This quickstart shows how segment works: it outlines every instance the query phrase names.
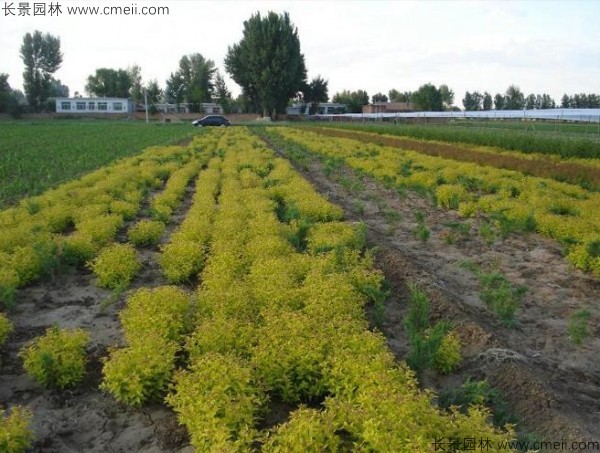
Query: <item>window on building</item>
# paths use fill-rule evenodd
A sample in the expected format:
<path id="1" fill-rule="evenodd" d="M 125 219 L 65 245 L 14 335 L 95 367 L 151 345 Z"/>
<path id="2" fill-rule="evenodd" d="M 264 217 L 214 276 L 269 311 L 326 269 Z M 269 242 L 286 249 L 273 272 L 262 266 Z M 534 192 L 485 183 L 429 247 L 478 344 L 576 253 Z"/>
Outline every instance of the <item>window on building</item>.
<path id="1" fill-rule="evenodd" d="M 98 110 L 101 110 L 106 111 L 108 108 L 107 102 L 98 102 Z"/>
<path id="2" fill-rule="evenodd" d="M 88 102 L 88 110 L 95 110 L 96 105 L 95 102 Z"/>
<path id="3" fill-rule="evenodd" d="M 61 101 L 61 110 L 71 110 L 71 104 L 72 103 L 63 101 L 62 103 Z"/>
<path id="4" fill-rule="evenodd" d="M 123 103 L 121 102 L 113 102 L 113 110 L 118 111 L 122 111 L 123 109 Z"/>
<path id="5" fill-rule="evenodd" d="M 76 110 L 81 111 L 87 110 L 86 109 L 86 103 L 84 102 L 78 102 L 80 101 L 76 102 Z"/>

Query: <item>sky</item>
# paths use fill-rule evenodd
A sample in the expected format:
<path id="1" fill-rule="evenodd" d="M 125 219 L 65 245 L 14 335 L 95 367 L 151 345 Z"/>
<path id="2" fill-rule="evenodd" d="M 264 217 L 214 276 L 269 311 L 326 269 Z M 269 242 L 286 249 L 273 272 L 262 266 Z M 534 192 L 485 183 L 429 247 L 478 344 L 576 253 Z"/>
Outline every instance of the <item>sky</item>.
<path id="1" fill-rule="evenodd" d="M 454 104 L 461 107 L 465 91 L 504 93 L 509 85 L 515 84 L 526 94 L 549 93 L 558 102 L 564 93 L 600 93 L 600 0 L 568 1 L 467 1 L 299 0 L 295 1 L 199 0 L 96 0 L 0 1 L 0 73 L 8 73 L 11 87 L 22 89 L 23 64 L 19 52 L 25 33 L 37 30 L 60 37 L 64 59 L 55 77 L 68 86 L 72 95 L 77 91 L 84 96 L 87 77 L 102 67 L 118 69 L 138 64 L 144 80 L 157 79 L 162 88 L 170 73 L 177 70 L 179 59 L 184 55 L 198 52 L 215 63 L 222 73 L 228 47 L 242 39 L 243 22 L 256 12 L 287 12 L 297 28 L 309 78 L 319 75 L 329 81 L 329 97 L 342 90 L 366 90 L 369 95 L 390 90 L 413 91 L 425 83 L 446 84 L 455 92 Z M 140 13 L 143 7 L 169 7 L 168 15 L 99 15 L 69 14 L 68 9 L 76 6 L 130 7 Z M 33 15 L 33 3 L 45 5 L 46 15 Z M 31 6 L 30 16 L 18 16 L 21 2 Z M 241 89 L 227 76 L 229 89 L 237 96 Z M 49 15 L 50 3 L 60 6 L 60 13 Z"/>

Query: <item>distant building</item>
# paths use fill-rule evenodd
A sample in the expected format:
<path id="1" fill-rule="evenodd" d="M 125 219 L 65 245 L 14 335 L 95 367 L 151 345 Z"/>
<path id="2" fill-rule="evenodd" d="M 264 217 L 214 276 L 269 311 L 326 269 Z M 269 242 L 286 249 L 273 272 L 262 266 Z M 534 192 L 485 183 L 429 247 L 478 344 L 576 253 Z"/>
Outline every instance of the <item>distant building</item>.
<path id="1" fill-rule="evenodd" d="M 126 113 L 133 113 L 135 109 L 135 105 L 132 100 L 125 98 L 85 98 L 81 97 L 73 98 L 56 98 L 56 113 L 83 114 Z"/>
<path id="2" fill-rule="evenodd" d="M 410 102 L 376 102 L 371 104 L 363 106 L 362 113 L 392 113 L 411 112 L 415 110 L 414 104 Z"/>
<path id="3" fill-rule="evenodd" d="M 210 114 L 223 114 L 224 112 L 223 107 L 219 104 L 212 102 L 210 103 L 203 103 L 201 104 L 202 110 L 203 113 Z"/>
<path id="4" fill-rule="evenodd" d="M 329 114 L 337 114 L 346 113 L 346 104 L 332 103 L 318 103 L 316 114 L 320 115 Z M 286 108 L 286 114 L 291 116 L 296 115 L 308 115 L 311 105 L 310 103 L 296 103 Z"/>

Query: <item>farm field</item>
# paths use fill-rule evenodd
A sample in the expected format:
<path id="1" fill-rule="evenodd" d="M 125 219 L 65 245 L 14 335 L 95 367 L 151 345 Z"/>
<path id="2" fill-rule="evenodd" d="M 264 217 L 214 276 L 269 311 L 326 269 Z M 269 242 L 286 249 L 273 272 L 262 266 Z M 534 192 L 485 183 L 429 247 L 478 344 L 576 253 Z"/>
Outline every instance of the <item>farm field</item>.
<path id="1" fill-rule="evenodd" d="M 23 197 L 37 195 L 59 183 L 68 181 L 120 158 L 132 155 L 151 145 L 169 144 L 190 138 L 194 133 L 187 124 L 176 125 L 146 124 L 133 122 L 64 120 L 32 122 L 0 122 L 0 204 L 0 209 L 13 204 Z"/>
<path id="2" fill-rule="evenodd" d="M 500 443 L 515 438 L 597 440 L 600 426 L 598 357 L 600 233 L 597 192 L 576 185 L 370 143 L 287 127 L 235 127 L 202 132 L 188 144 L 153 146 L 0 211 L 0 296 L 4 305 L 0 317 L 0 406 L 30 410 L 34 451 L 186 451 L 190 444 L 198 451 L 432 451 L 435 442 L 449 446 L 470 439 L 489 439 L 492 451 L 507 451 Z M 84 374 L 69 374 L 69 385 L 39 384 L 24 361 L 23 348 L 53 326 L 87 331 Z M 476 385 L 487 409 L 469 409 L 468 385 Z M 44 379 L 60 373 L 41 360 Z"/>
<path id="3" fill-rule="evenodd" d="M 474 145 L 489 146 L 526 153 L 540 153 L 565 157 L 600 158 L 600 132 L 597 123 L 585 124 L 562 124 L 554 125 L 542 122 L 536 124 L 499 121 L 482 122 L 477 120 L 472 122 L 449 125 L 424 125 L 346 124 L 342 123 L 334 124 L 323 123 L 323 125 L 336 128 L 365 131 L 380 134 L 410 137 L 418 139 L 443 141 L 453 143 L 464 143 Z"/>

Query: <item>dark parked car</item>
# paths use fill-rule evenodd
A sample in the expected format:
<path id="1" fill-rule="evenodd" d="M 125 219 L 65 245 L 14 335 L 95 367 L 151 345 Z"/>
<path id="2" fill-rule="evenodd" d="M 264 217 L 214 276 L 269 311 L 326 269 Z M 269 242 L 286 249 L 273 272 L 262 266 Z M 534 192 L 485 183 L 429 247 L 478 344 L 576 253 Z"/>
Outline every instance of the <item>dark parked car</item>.
<path id="1" fill-rule="evenodd" d="M 191 123 L 194 127 L 203 126 L 230 126 L 229 120 L 223 116 L 219 115 L 209 115 L 199 119 L 195 120 Z"/>

